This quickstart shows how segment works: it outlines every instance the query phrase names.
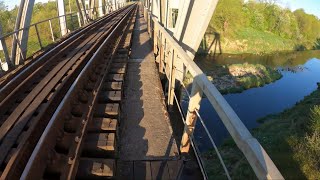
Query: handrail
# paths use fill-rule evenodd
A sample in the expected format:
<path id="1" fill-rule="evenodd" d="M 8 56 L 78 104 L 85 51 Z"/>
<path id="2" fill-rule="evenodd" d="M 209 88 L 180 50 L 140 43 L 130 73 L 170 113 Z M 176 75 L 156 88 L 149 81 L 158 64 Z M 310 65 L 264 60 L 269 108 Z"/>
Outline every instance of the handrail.
<path id="1" fill-rule="evenodd" d="M 187 54 L 178 43 L 157 20 L 157 18 L 153 17 L 150 11 L 145 8 L 145 17 L 147 21 L 148 28 L 151 38 L 153 38 L 155 50 L 160 50 L 159 71 L 162 71 L 162 68 L 170 68 L 170 73 L 166 74 L 169 80 L 169 85 L 168 96 L 170 96 L 170 91 L 174 90 L 175 83 L 171 81 L 172 79 L 177 80 L 183 83 L 183 80 L 175 79 L 174 74 L 175 69 L 174 65 L 178 63 L 179 59 L 185 68 L 193 77 L 191 97 L 188 110 L 187 119 L 183 141 L 185 136 L 189 136 L 193 133 L 196 116 L 196 112 L 199 111 L 202 93 L 204 93 L 215 110 L 238 147 L 245 156 L 255 173 L 259 179 L 284 179 L 279 171 L 269 156 L 257 140 L 254 138 L 235 112 L 217 89 L 208 79 L 201 69 L 196 64 Z M 165 58 L 165 53 L 172 52 L 172 58 Z M 154 38 L 160 37 L 160 42 Z M 168 67 L 164 67 L 165 62 Z M 163 41 L 165 45 L 161 45 Z M 187 139 L 185 143 L 189 143 Z"/>

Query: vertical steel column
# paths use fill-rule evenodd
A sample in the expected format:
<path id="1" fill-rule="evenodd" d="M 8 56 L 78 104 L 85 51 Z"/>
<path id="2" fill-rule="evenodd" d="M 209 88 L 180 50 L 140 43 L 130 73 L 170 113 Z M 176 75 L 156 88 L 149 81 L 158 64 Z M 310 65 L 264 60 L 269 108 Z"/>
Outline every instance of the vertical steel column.
<path id="1" fill-rule="evenodd" d="M 40 36 L 39 31 L 36 23 L 34 26 L 36 32 L 39 45 L 42 50 L 43 48 Z"/>
<path id="2" fill-rule="evenodd" d="M 85 10 L 85 7 L 82 0 L 77 0 L 76 1 L 76 2 L 78 10 L 79 26 L 81 27 L 82 25 L 87 23 L 88 21 Z M 81 10 L 81 6 L 82 5 L 84 9 L 84 11 Z M 82 4 L 80 6 L 80 3 L 81 3 Z M 82 2 L 80 2 L 79 1 L 80 1 Z"/>
<path id="3" fill-rule="evenodd" d="M 104 15 L 104 7 L 103 0 L 98 0 L 98 5 L 99 13 L 99 17 L 105 16 Z"/>
<path id="4" fill-rule="evenodd" d="M 65 13 L 66 15 L 65 11 L 64 0 L 57 0 L 58 14 L 60 16 L 59 19 L 61 34 L 63 36 L 68 33 L 66 18 Z"/>
<path id="5" fill-rule="evenodd" d="M 217 4 L 219 0 L 203 0 L 199 1 L 195 0 L 180 0 L 178 18 L 174 34 L 175 38 L 179 40 L 179 42 L 182 47 L 193 60 L 195 55 L 210 21 Z"/>
<path id="6" fill-rule="evenodd" d="M 181 143 L 180 150 L 182 154 L 187 153 L 189 152 L 190 146 L 190 138 L 192 135 L 194 131 L 196 123 L 197 118 L 196 111 L 200 109 L 200 104 L 202 97 L 203 92 L 202 92 L 200 87 L 199 86 L 196 81 L 196 79 L 193 80 L 191 93 L 190 95 L 191 97 L 189 101 L 188 110 L 185 123 L 184 130 L 182 137 Z"/>
<path id="7" fill-rule="evenodd" d="M 52 23 L 50 19 L 49 21 L 49 25 L 52 39 L 53 43 L 55 41 L 54 32 L 53 34 Z"/>
<path id="8" fill-rule="evenodd" d="M 117 0 L 113 0 L 112 4 L 113 6 L 112 10 L 114 11 L 117 10 L 116 1 Z"/>
<path id="9" fill-rule="evenodd" d="M 19 65 L 20 61 L 26 59 L 27 50 L 27 46 L 29 31 L 29 29 L 24 29 L 20 31 L 19 32 L 17 36 L 16 34 L 13 38 L 11 57 L 12 64 L 17 65 Z M 16 20 L 15 28 L 14 30 L 16 31 L 20 29 L 25 28 L 29 26 L 31 21 L 33 7 L 34 5 L 34 0 L 21 0 Z"/>
<path id="10" fill-rule="evenodd" d="M 5 60 L 8 65 L 9 64 L 10 67 L 12 65 L 10 59 L 6 43 L 4 38 L 1 38 L 0 41 L 0 48 L 1 46 L 5 57 Z M 0 22 L 0 36 L 4 35 L 3 34 L 2 30 L 2 26 Z"/>

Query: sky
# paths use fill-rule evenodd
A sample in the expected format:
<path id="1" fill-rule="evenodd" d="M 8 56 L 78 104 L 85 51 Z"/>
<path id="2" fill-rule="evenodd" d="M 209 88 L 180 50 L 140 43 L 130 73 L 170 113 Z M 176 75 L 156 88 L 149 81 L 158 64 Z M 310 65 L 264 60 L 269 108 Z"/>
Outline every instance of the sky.
<path id="1" fill-rule="evenodd" d="M 300 8 L 303 8 L 307 13 L 316 15 L 319 19 L 320 17 L 320 0 L 277 0 L 278 4 L 281 6 L 286 8 L 287 7 L 293 11 Z M 14 6 L 19 4 L 20 2 L 20 0 L 1 0 L 4 1 L 5 5 L 7 5 L 9 9 L 12 9 Z M 35 0 L 35 2 L 46 2 L 49 0 Z"/>
<path id="2" fill-rule="evenodd" d="M 315 15 L 319 18 L 320 18 L 320 1 L 318 0 L 279 0 L 279 2 L 278 4 L 283 7 L 287 7 L 293 11 L 297 9 L 302 8 L 304 9 L 306 13 L 310 14 L 314 14 Z"/>
<path id="3" fill-rule="evenodd" d="M 7 9 L 12 9 L 15 5 L 19 5 L 20 4 L 20 0 L 0 0 L 1 1 L 5 2 L 3 3 L 9 8 Z M 46 2 L 49 0 L 35 0 L 35 3 L 40 2 Z"/>

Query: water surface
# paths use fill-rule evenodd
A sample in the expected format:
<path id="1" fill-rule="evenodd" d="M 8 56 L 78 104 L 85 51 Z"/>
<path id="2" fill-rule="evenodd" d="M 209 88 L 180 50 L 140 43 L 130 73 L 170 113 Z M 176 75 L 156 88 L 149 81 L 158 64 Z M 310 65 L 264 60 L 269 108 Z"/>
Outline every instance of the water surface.
<path id="1" fill-rule="evenodd" d="M 275 82 L 262 87 L 249 89 L 242 92 L 243 93 L 228 94 L 224 96 L 228 102 L 238 115 L 248 129 L 251 129 L 259 125 L 257 119 L 265 117 L 267 115 L 281 112 L 286 109 L 292 107 L 298 102 L 317 89 L 317 82 L 320 82 L 320 51 L 306 51 L 304 52 L 289 52 L 281 54 L 261 56 L 251 55 L 247 54 L 243 55 L 223 55 L 214 59 L 211 57 L 197 57 L 196 62 L 204 72 L 207 72 L 213 70 L 213 65 L 218 65 L 240 63 L 258 63 L 267 66 L 278 68 L 283 77 Z M 229 135 L 223 124 L 212 107 L 208 99 L 203 98 L 201 104 L 200 113 L 215 141 L 219 144 Z M 211 147 L 205 134 L 204 131 L 198 130 L 195 135 L 197 139 L 200 139 L 200 147 Z M 199 122 L 196 127 L 199 129 Z M 184 109 L 186 106 L 184 102 Z"/>

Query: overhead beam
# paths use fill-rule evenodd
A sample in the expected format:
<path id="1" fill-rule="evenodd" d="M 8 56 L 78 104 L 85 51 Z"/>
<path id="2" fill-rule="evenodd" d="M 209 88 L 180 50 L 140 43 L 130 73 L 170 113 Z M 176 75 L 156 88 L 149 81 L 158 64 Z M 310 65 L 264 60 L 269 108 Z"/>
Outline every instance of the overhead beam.
<path id="1" fill-rule="evenodd" d="M 34 5 L 34 0 L 21 0 L 16 20 L 15 29 L 15 31 L 19 31 L 17 30 L 22 29 L 24 30 L 22 30 L 14 34 L 12 46 L 11 57 L 12 64 L 17 65 L 21 62 L 26 59 L 27 51 L 27 46 L 29 31 L 29 29 L 24 29 L 23 28 L 25 28 L 29 26 L 31 21 L 33 7 Z"/>
<path id="2" fill-rule="evenodd" d="M 192 59 L 193 59 L 197 51 L 203 37 L 208 26 L 214 11 L 219 0 L 180 0 L 179 7 L 178 17 L 175 29 L 174 36 L 179 42 L 182 47 Z"/>

